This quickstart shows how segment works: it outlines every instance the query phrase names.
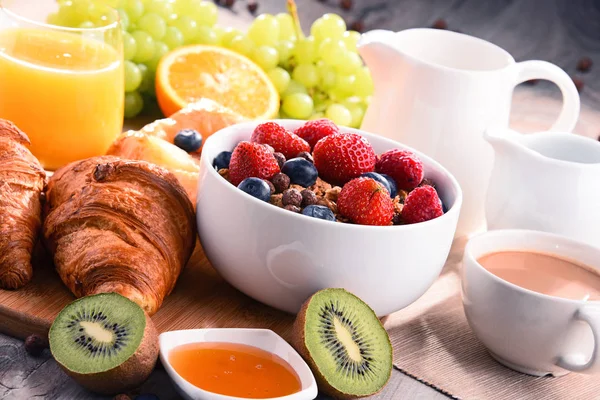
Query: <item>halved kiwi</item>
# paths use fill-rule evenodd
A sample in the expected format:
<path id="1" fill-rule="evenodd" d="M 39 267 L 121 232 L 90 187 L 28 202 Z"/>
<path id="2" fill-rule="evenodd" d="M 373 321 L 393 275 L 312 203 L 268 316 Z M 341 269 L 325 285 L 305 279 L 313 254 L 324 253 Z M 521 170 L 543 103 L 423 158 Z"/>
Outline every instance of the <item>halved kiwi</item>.
<path id="1" fill-rule="evenodd" d="M 116 293 L 105 293 L 81 298 L 67 305 L 54 320 L 49 332 L 49 344 L 53 356 L 66 373 L 87 389 L 101 394 L 117 394 L 136 387 L 146 380 L 154 368 L 158 355 L 158 347 L 157 332 L 150 318 L 136 303 Z"/>
<path id="2" fill-rule="evenodd" d="M 292 344 L 308 363 L 315 374 L 320 390 L 334 397 L 355 398 L 373 395 L 381 390 L 387 383 L 391 374 L 393 357 L 391 344 L 387 333 L 371 308 L 356 296 L 342 289 L 325 289 L 316 293 L 305 302 L 295 321 L 292 338 Z"/>

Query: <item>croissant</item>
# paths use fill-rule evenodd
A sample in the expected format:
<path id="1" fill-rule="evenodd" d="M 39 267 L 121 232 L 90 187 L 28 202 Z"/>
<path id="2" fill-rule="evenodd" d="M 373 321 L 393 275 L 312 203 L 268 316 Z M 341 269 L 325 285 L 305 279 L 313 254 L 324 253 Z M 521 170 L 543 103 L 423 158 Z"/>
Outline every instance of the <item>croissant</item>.
<path id="1" fill-rule="evenodd" d="M 7 289 L 17 289 L 23 286 L 31 280 L 33 273 L 31 262 L 31 255 L 41 227 L 41 199 L 46 181 L 46 174 L 39 162 L 26 147 L 30 144 L 28 137 L 11 122 L 0 119 L 0 288 Z"/>
<path id="2" fill-rule="evenodd" d="M 195 244 L 195 219 L 192 205 L 185 191 L 172 174 L 159 166 L 142 161 L 123 160 L 113 156 L 102 156 L 74 162 L 58 170 L 49 181 L 44 210 L 45 218 L 43 229 L 43 236 L 48 249 L 53 256 L 56 269 L 63 282 L 77 297 L 106 292 L 117 292 L 137 303 L 151 315 L 157 311 L 165 298 L 172 290 L 182 269 L 190 258 Z"/>

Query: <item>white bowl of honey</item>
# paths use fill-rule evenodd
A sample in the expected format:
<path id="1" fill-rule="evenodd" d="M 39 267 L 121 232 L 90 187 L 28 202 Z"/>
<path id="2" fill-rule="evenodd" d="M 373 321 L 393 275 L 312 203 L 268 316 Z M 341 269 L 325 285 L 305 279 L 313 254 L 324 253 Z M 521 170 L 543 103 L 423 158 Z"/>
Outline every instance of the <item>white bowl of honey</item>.
<path id="1" fill-rule="evenodd" d="M 318 391 L 315 379 L 309 367 L 297 352 L 283 339 L 271 330 L 261 329 L 196 329 L 165 332 L 159 336 L 160 355 L 161 361 L 179 393 L 186 399 L 195 400 L 230 400 L 253 399 L 286 400 L 313 400 L 317 395 Z"/>

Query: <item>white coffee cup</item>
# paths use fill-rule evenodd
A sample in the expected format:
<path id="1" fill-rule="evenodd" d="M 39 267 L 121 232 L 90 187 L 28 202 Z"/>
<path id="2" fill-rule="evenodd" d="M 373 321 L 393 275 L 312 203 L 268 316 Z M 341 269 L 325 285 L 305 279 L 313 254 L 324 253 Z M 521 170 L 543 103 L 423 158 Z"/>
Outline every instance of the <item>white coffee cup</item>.
<path id="1" fill-rule="evenodd" d="M 487 254 L 500 251 L 531 251 L 549 254 L 574 261 L 600 271 L 600 249 L 553 234 L 526 230 L 497 230 L 478 235 L 470 239 L 465 250 L 462 269 L 462 292 L 464 309 L 469 324 L 476 335 L 496 360 L 508 367 L 524 373 L 539 376 L 549 375 L 560 376 L 572 371 L 592 374 L 600 372 L 600 301 L 582 301 L 566 299 L 542 294 L 517 286 L 498 277 L 484 268 L 477 260 Z"/>
<path id="2" fill-rule="evenodd" d="M 360 128 L 401 142 L 426 154 L 440 162 L 458 179 L 464 194 L 464 202 L 456 236 L 469 234 L 485 229 L 484 202 L 494 156 L 491 146 L 483 139 L 483 134 L 489 127 L 508 128 L 513 89 L 517 84 L 532 79 L 544 79 L 554 82 L 561 90 L 563 97 L 563 108 L 552 130 L 571 132 L 577 122 L 580 108 L 579 95 L 570 77 L 559 67 L 545 61 L 529 61 L 517 63 L 507 51 L 484 40 L 450 31 L 433 29 L 411 29 L 398 32 L 378 30 L 365 33 L 359 43 L 359 51 L 371 72 L 376 91 Z"/>

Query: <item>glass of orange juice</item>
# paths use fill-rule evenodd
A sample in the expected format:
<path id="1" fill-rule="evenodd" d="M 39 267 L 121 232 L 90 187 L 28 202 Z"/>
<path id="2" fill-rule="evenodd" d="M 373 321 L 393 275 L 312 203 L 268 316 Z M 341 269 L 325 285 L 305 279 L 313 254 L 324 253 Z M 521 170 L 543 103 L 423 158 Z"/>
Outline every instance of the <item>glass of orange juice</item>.
<path id="1" fill-rule="evenodd" d="M 122 36 L 118 13 L 103 3 L 84 2 L 93 5 L 92 21 L 86 21 L 77 26 L 60 26 L 49 24 L 58 9 L 58 2 L 54 0 L 0 0 L 0 117 L 13 122 L 28 135 L 31 141 L 31 150 L 46 169 L 53 170 L 73 161 L 104 154 L 115 137 L 123 130 L 124 82 Z"/>

